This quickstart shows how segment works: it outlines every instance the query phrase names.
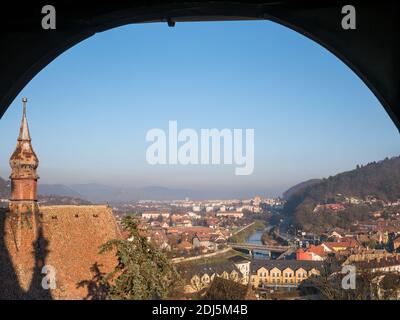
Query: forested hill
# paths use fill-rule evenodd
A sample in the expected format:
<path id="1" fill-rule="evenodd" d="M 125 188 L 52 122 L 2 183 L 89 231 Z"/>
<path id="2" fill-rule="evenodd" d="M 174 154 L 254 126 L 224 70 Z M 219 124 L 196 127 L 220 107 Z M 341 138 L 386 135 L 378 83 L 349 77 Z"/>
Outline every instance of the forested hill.
<path id="1" fill-rule="evenodd" d="M 349 197 L 350 196 L 358 197 L 363 199 L 367 196 L 371 195 L 385 201 L 392 201 L 400 199 L 400 157 L 393 157 L 377 162 L 373 162 L 363 166 L 357 165 L 356 169 L 323 179 L 318 183 L 312 185 L 302 189 L 298 192 L 292 194 L 289 198 L 285 206 L 286 213 L 293 213 L 297 207 L 305 201 L 316 203 L 327 203 L 335 201 L 338 194 Z"/>
<path id="2" fill-rule="evenodd" d="M 297 194 L 302 192 L 308 187 L 312 185 L 314 185 L 322 181 L 321 179 L 312 179 L 305 181 L 295 185 L 287 190 L 282 194 L 282 198 L 285 200 L 288 200 L 292 195 Z"/>

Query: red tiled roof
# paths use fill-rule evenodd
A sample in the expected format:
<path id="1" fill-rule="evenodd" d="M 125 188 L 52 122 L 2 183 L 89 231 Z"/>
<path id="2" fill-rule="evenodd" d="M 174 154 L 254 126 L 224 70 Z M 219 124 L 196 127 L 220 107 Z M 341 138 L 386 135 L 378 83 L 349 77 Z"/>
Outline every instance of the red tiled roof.
<path id="1" fill-rule="evenodd" d="M 311 245 L 306 251 L 312 253 L 313 253 L 322 257 L 327 255 L 327 254 L 324 249 L 323 246 L 320 245 L 318 246 Z"/>
<path id="2" fill-rule="evenodd" d="M 327 246 L 329 248 L 333 250 L 334 250 L 334 248 L 344 247 L 345 248 L 354 248 L 359 247 L 359 243 L 354 239 L 351 240 L 338 242 L 324 242 L 323 244 Z"/>
<path id="3" fill-rule="evenodd" d="M 182 249 L 190 249 L 192 248 L 192 244 L 187 241 L 183 241 L 177 245 L 177 248 Z"/>

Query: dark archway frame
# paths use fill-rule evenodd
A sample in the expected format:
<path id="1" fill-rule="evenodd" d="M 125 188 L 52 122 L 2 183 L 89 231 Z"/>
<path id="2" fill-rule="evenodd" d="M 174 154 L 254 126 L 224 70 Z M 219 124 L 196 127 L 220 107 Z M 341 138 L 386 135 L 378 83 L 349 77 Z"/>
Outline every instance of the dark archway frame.
<path id="1" fill-rule="evenodd" d="M 306 36 L 329 50 L 355 72 L 376 96 L 400 131 L 400 92 L 399 39 L 396 31 L 400 26 L 398 17 L 400 6 L 394 1 L 369 2 L 365 0 L 349 2 L 339 1 L 274 1 L 268 0 L 254 1 L 203 1 L 199 0 L 173 1 L 116 1 L 110 1 L 77 3 L 73 4 L 69 1 L 39 2 L 18 7 L 14 3 L 15 12 L 11 9 L 3 10 L 0 14 L 0 116 L 2 116 L 17 95 L 33 77 L 58 56 L 73 46 L 97 33 L 116 27 L 133 23 L 163 22 L 210 21 L 266 19 L 286 26 Z M 40 9 L 47 4 L 53 4 L 57 13 L 57 30 L 42 30 L 41 25 L 42 14 Z M 344 30 L 341 26 L 342 13 L 341 8 L 346 4 L 351 4 L 356 8 L 357 30 Z"/>

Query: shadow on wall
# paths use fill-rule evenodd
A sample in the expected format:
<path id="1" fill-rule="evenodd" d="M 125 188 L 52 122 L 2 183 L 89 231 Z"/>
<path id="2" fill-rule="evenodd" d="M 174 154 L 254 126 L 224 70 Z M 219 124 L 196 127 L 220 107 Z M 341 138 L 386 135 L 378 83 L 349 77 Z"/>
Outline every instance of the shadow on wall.
<path id="1" fill-rule="evenodd" d="M 103 282 L 107 273 L 101 272 L 100 267 L 101 269 L 102 265 L 97 263 L 97 262 L 92 265 L 90 270 L 93 275 L 92 280 L 85 280 L 78 283 L 77 286 L 78 288 L 85 287 L 87 288 L 88 293 L 84 300 L 103 300 L 107 299 L 107 295 L 109 288 L 108 282 Z"/>
<path id="2" fill-rule="evenodd" d="M 45 275 L 41 273 L 42 268 L 45 264 L 46 258 L 49 252 L 48 249 L 48 241 L 45 237 L 44 239 L 41 225 L 38 226 L 38 238 L 32 243 L 34 260 L 33 273 L 31 283 L 29 289 L 26 291 L 22 289 L 18 280 L 17 272 L 13 263 L 7 245 L 5 237 L 6 229 L 8 226 L 7 222 L 8 210 L 0 208 L 0 289 L 0 299 L 7 300 L 19 299 L 24 300 L 48 300 L 52 299 L 50 290 L 43 289 L 42 285 L 42 281 Z"/>

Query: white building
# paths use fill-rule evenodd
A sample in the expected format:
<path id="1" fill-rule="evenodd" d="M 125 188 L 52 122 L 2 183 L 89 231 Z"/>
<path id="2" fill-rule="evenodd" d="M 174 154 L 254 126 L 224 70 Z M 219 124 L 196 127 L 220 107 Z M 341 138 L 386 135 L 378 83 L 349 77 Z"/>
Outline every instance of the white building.
<path id="1" fill-rule="evenodd" d="M 168 219 L 170 215 L 170 213 L 166 212 L 157 212 L 151 211 L 153 212 L 148 211 L 150 212 L 145 212 L 141 214 L 142 218 L 147 220 L 152 219 L 158 219 L 160 216 L 165 219 Z"/>
<path id="2" fill-rule="evenodd" d="M 202 210 L 201 206 L 196 206 L 198 205 L 192 207 L 193 212 L 200 212 Z"/>
<path id="3" fill-rule="evenodd" d="M 236 267 L 240 270 L 243 275 L 242 283 L 247 285 L 250 279 L 250 260 L 244 258 L 240 256 L 234 256 L 228 259 L 233 262 Z"/>
<path id="4" fill-rule="evenodd" d="M 242 218 L 244 214 L 241 212 L 225 211 L 227 212 L 217 212 L 216 216 L 219 217 L 236 218 Z"/>

